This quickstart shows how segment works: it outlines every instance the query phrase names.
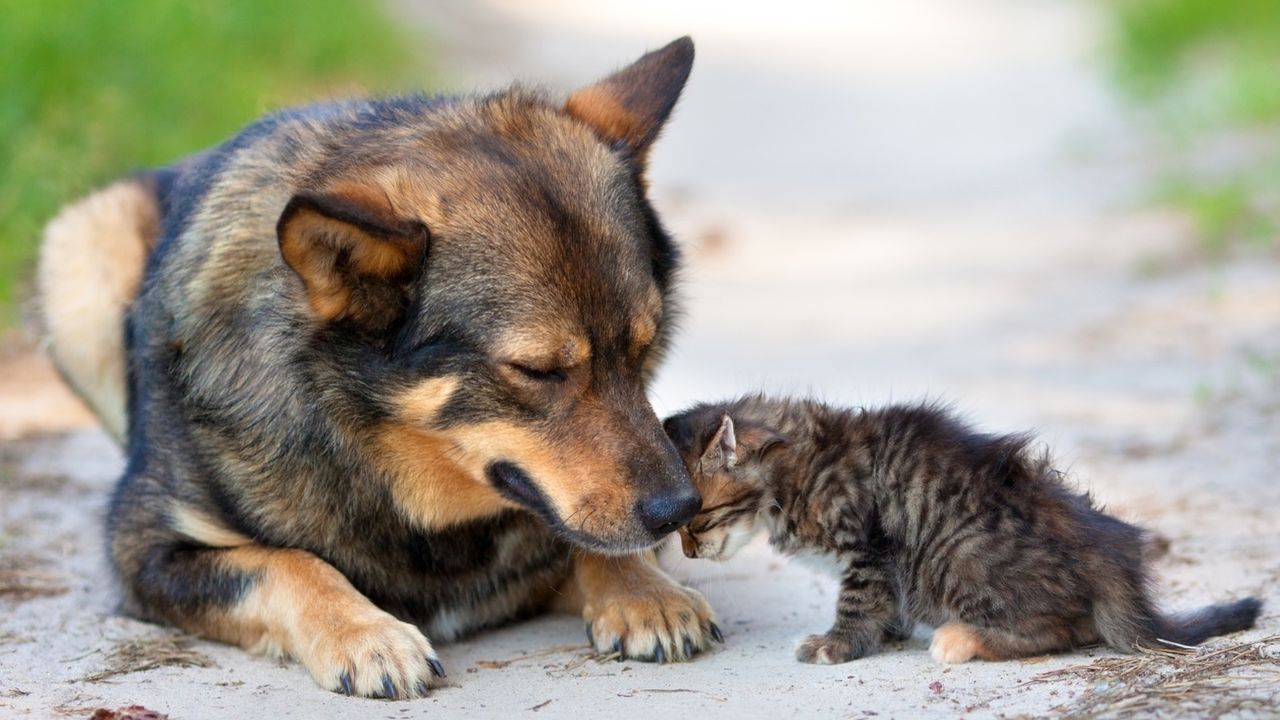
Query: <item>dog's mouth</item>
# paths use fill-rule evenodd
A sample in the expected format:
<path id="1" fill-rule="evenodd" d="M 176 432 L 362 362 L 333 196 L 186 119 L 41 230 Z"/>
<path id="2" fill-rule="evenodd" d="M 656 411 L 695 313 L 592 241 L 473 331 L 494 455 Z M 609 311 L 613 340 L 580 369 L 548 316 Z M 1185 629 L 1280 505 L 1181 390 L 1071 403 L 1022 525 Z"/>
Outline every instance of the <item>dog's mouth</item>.
<path id="1" fill-rule="evenodd" d="M 568 526 L 559 516 L 530 476 L 516 464 L 508 461 L 499 461 L 490 464 L 486 471 L 489 482 L 503 496 L 542 517 L 557 535 L 574 544 L 607 554 L 626 554 L 653 547 L 656 543 L 654 539 L 633 540 L 629 538 L 617 539 L 605 539 Z"/>
<path id="2" fill-rule="evenodd" d="M 491 464 L 487 471 L 490 481 L 499 491 L 510 499 L 531 509 L 545 514 L 551 510 L 545 498 L 527 474 L 513 463 L 503 461 Z"/>

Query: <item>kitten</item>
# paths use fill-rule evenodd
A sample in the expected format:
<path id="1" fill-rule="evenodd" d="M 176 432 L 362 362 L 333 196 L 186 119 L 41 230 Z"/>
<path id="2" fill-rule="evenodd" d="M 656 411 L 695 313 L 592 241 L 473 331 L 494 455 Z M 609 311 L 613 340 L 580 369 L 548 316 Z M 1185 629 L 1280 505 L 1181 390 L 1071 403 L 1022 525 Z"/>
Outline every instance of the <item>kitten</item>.
<path id="1" fill-rule="evenodd" d="M 664 422 L 703 498 L 703 509 L 680 533 L 686 556 L 725 560 L 742 548 L 757 532 L 766 531 L 774 548 L 785 554 L 820 560 L 836 570 L 841 582 L 835 623 L 826 634 L 806 637 L 795 651 L 799 660 L 812 663 L 841 663 L 873 653 L 884 639 L 908 637 L 916 620 L 936 627 L 930 653 L 942 663 L 1025 657 L 1101 641 L 1125 653 L 1167 641 L 1192 646 L 1207 638 L 1252 627 L 1262 605 L 1255 597 L 1175 616 L 1160 615 L 1152 602 L 1145 560 L 1152 555 L 1143 530 L 1099 511 L 1088 496 L 1069 489 L 1047 456 L 1028 451 L 1029 435 L 983 435 L 937 405 L 894 405 L 875 410 L 840 410 L 820 403 L 750 396 L 730 403 L 698 406 Z"/>

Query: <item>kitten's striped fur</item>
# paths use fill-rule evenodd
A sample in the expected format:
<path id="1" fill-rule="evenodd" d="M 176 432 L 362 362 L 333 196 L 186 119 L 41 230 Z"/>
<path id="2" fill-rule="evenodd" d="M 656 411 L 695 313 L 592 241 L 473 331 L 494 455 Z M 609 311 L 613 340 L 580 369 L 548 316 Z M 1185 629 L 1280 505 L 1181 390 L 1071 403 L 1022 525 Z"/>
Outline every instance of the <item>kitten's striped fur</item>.
<path id="1" fill-rule="evenodd" d="M 1033 655 L 1101 641 L 1125 653 L 1164 640 L 1192 646 L 1212 636 L 1253 627 L 1261 602 L 1252 597 L 1178 616 L 1162 616 L 1152 602 L 1144 554 L 1147 533 L 1098 509 L 1089 496 L 1070 489 L 1047 455 L 1031 452 L 1027 435 L 981 434 L 939 405 L 893 405 L 874 410 L 834 408 L 818 402 L 750 397 L 727 403 L 698 406 L 664 423 L 704 498 L 703 509 L 681 533 L 686 555 L 727 559 L 757 530 L 767 531 L 773 547 L 787 555 L 822 554 L 840 569 L 841 589 L 833 628 L 802 641 L 796 656 L 804 662 L 837 663 L 868 655 L 886 638 L 907 636 L 916 621 L 936 627 L 932 652 L 938 661 L 996 660 Z"/>

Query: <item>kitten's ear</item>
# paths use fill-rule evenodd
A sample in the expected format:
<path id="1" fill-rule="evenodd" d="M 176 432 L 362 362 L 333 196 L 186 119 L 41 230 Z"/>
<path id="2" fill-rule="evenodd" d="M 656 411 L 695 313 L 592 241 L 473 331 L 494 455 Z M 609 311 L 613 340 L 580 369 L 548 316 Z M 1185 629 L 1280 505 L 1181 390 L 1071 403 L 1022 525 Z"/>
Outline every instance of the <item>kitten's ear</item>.
<path id="1" fill-rule="evenodd" d="M 704 467 L 721 467 L 727 469 L 733 468 L 737 459 L 737 439 L 733 421 L 729 415 L 725 414 L 722 418 L 721 424 L 706 445 L 701 458 Z"/>

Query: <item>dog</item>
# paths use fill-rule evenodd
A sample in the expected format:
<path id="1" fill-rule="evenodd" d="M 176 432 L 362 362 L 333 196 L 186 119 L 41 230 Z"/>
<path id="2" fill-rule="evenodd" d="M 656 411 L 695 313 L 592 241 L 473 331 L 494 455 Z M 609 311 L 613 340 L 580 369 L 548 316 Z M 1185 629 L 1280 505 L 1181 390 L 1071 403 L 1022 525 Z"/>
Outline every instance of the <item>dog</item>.
<path id="1" fill-rule="evenodd" d="M 331 102 L 270 114 L 213 150 L 123 180 L 65 209 L 45 230 L 36 282 L 52 357 L 63 375 L 126 448 L 127 466 L 110 502 L 106 531 L 126 613 L 260 653 L 295 658 L 323 688 L 361 697 L 423 697 L 445 672 L 432 643 L 550 610 L 581 612 L 596 651 L 658 662 L 687 660 L 722 638 L 706 600 L 659 570 L 650 549 L 698 512 L 701 501 L 645 395 L 671 337 L 678 250 L 646 197 L 645 160 L 689 76 L 695 47 L 684 37 L 560 101 L 518 87 L 484 97 L 419 97 Z"/>

